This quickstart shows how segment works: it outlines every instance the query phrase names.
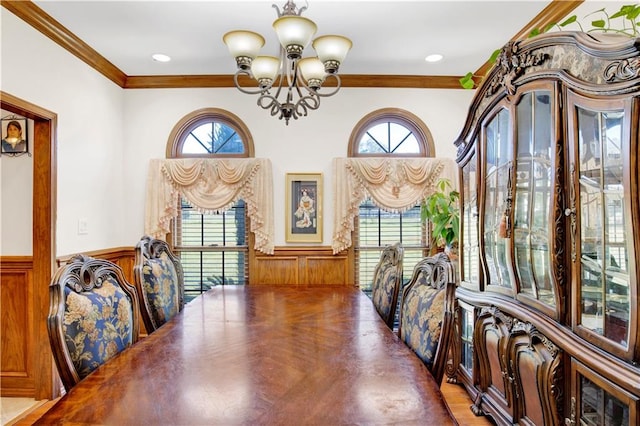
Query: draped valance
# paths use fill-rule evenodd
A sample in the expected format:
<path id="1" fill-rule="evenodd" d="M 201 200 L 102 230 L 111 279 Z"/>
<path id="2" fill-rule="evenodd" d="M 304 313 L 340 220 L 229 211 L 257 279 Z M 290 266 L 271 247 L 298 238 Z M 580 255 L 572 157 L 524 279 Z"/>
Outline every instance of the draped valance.
<path id="1" fill-rule="evenodd" d="M 179 199 L 183 197 L 196 209 L 203 213 L 227 210 L 236 200 L 243 199 L 247 207 L 247 214 L 250 220 L 250 229 L 255 235 L 255 249 L 268 254 L 274 253 L 273 197 L 273 179 L 270 159 L 238 158 L 235 159 L 151 159 L 148 173 L 145 215 L 145 233 L 155 238 L 165 239 L 170 230 L 170 221 L 177 216 Z"/>
<path id="2" fill-rule="evenodd" d="M 437 181 L 441 178 L 448 178 L 457 189 L 457 168 L 454 159 L 416 158 L 334 158 L 333 163 L 334 181 L 334 226 L 332 246 L 334 255 L 352 245 L 351 234 L 354 228 L 354 217 L 358 215 L 359 206 L 368 196 L 378 207 L 391 212 L 403 212 L 413 207 L 434 191 Z"/>

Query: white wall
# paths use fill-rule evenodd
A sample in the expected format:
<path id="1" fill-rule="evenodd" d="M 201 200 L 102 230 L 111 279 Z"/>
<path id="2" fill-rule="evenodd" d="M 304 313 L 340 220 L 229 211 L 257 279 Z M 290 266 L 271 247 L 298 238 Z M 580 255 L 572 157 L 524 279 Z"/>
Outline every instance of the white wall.
<path id="1" fill-rule="evenodd" d="M 58 114 L 57 142 L 58 146 L 57 177 L 57 254 L 62 255 L 123 245 L 126 241 L 122 236 L 122 223 L 124 219 L 122 158 L 123 132 L 123 90 L 8 11 L 0 7 L 2 61 L 0 71 L 0 87 L 3 91 Z M 3 255 L 21 254 L 19 248 L 3 241 Z M 87 220 L 88 234 L 78 235 L 78 222 L 81 218 Z M 3 215 L 11 207 L 3 203 Z"/>
<path id="2" fill-rule="evenodd" d="M 257 106 L 255 97 L 243 94 L 234 89 L 141 89 L 123 90 L 1 7 L 2 58 L 13 58 L 2 61 L 0 79 L 2 90 L 58 114 L 57 209 L 57 255 L 107 248 L 134 245 L 143 233 L 145 187 L 148 163 L 151 158 L 164 158 L 169 132 L 181 118 L 195 110 L 207 107 L 221 108 L 234 113 L 246 124 L 253 136 L 256 157 L 271 158 L 274 173 L 275 241 L 277 245 L 284 245 L 284 179 L 287 172 L 320 172 L 324 174 L 324 226 L 323 245 L 330 245 L 333 228 L 332 158 L 346 156 L 348 139 L 352 130 L 359 120 L 373 110 L 389 107 L 406 109 L 420 117 L 430 129 L 435 140 L 437 156 L 455 158 L 453 142 L 462 127 L 473 92 L 461 90 L 409 89 L 372 89 L 344 88 L 335 97 L 323 99 L 320 109 L 287 126 Z M 78 235 L 78 220 L 86 220 L 88 231 L 86 235 Z"/>
<path id="3" fill-rule="evenodd" d="M 32 193 L 33 179 L 33 157 L 28 155 L 14 156 L 0 155 L 0 255 L 29 256 L 34 252 L 32 248 L 33 198 Z M 27 136 L 29 144 L 29 151 L 32 152 L 33 140 L 33 120 L 27 120 Z M 1 118 L 12 115 L 9 111 L 0 110 Z"/>
<path id="4" fill-rule="evenodd" d="M 275 224 L 275 245 L 285 245 L 284 189 L 285 173 L 320 172 L 324 174 L 324 232 L 322 245 L 330 245 L 333 231 L 333 186 L 332 158 L 346 156 L 350 134 L 360 119 L 373 110 L 389 107 L 406 109 L 421 118 L 433 133 L 437 156 L 456 158 L 453 142 L 462 128 L 473 91 L 458 90 L 370 89 L 344 88 L 334 97 L 323 99 L 319 109 L 296 121 L 292 120 L 288 126 L 256 105 L 256 97 L 240 93 L 235 88 L 223 89 L 166 89 L 128 90 L 125 95 L 125 168 L 128 182 L 126 193 L 129 216 L 125 220 L 125 237 L 133 241 L 139 238 L 144 226 L 142 214 L 148 161 L 152 158 L 164 158 L 170 131 L 179 120 L 192 111 L 209 107 L 221 108 L 237 115 L 248 127 L 253 137 L 256 157 L 270 158 L 273 166 Z"/>

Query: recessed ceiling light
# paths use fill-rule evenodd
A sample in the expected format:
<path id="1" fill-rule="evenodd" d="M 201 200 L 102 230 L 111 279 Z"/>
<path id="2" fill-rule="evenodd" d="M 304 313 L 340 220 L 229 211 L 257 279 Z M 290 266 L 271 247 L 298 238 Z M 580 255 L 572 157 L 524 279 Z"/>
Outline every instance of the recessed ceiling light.
<path id="1" fill-rule="evenodd" d="M 430 54 L 432 55 L 428 55 L 425 59 L 425 61 L 430 62 L 437 62 L 443 59 L 443 55 L 439 54 Z"/>
<path id="2" fill-rule="evenodd" d="M 172 59 L 168 56 L 163 54 L 153 54 L 152 56 L 153 60 L 154 60 L 158 62 L 168 62 Z"/>

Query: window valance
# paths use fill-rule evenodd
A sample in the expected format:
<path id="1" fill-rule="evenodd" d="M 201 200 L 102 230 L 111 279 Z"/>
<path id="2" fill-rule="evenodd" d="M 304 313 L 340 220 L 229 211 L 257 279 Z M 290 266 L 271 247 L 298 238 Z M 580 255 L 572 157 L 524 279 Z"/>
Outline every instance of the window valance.
<path id="1" fill-rule="evenodd" d="M 448 178 L 457 189 L 457 167 L 454 159 L 416 158 L 335 158 L 333 162 L 334 180 L 334 229 L 332 245 L 333 253 L 337 253 L 351 246 L 351 233 L 354 228 L 354 219 L 358 214 L 359 206 L 368 196 L 378 207 L 391 212 L 403 212 L 413 207 L 434 191 L 435 185 L 440 178 Z"/>
<path id="2" fill-rule="evenodd" d="M 177 216 L 179 199 L 183 197 L 196 209 L 203 213 L 227 210 L 237 200 L 242 199 L 246 202 L 251 231 L 255 234 L 255 249 L 268 254 L 274 253 L 273 197 L 273 179 L 271 163 L 269 159 L 248 158 L 226 159 L 208 159 L 152 159 L 150 163 L 147 182 L 147 192 L 145 214 L 145 232 L 154 238 L 165 239 L 170 230 L 170 221 Z"/>

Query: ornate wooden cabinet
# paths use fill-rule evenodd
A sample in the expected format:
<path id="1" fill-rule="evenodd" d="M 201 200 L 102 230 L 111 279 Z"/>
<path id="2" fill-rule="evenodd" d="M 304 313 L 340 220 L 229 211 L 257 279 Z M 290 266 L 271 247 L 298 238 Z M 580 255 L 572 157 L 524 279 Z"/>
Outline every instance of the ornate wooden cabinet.
<path id="1" fill-rule="evenodd" d="M 499 424 L 574 425 L 640 425 L 640 331 L 638 313 L 638 278 L 640 274 L 640 163 L 640 38 L 568 32 L 557 32 L 505 45 L 496 65 L 475 94 L 464 129 L 457 141 L 461 186 L 460 286 L 457 291 L 457 339 L 449 380 L 463 383 L 473 400 L 475 413 L 490 415 Z"/>

